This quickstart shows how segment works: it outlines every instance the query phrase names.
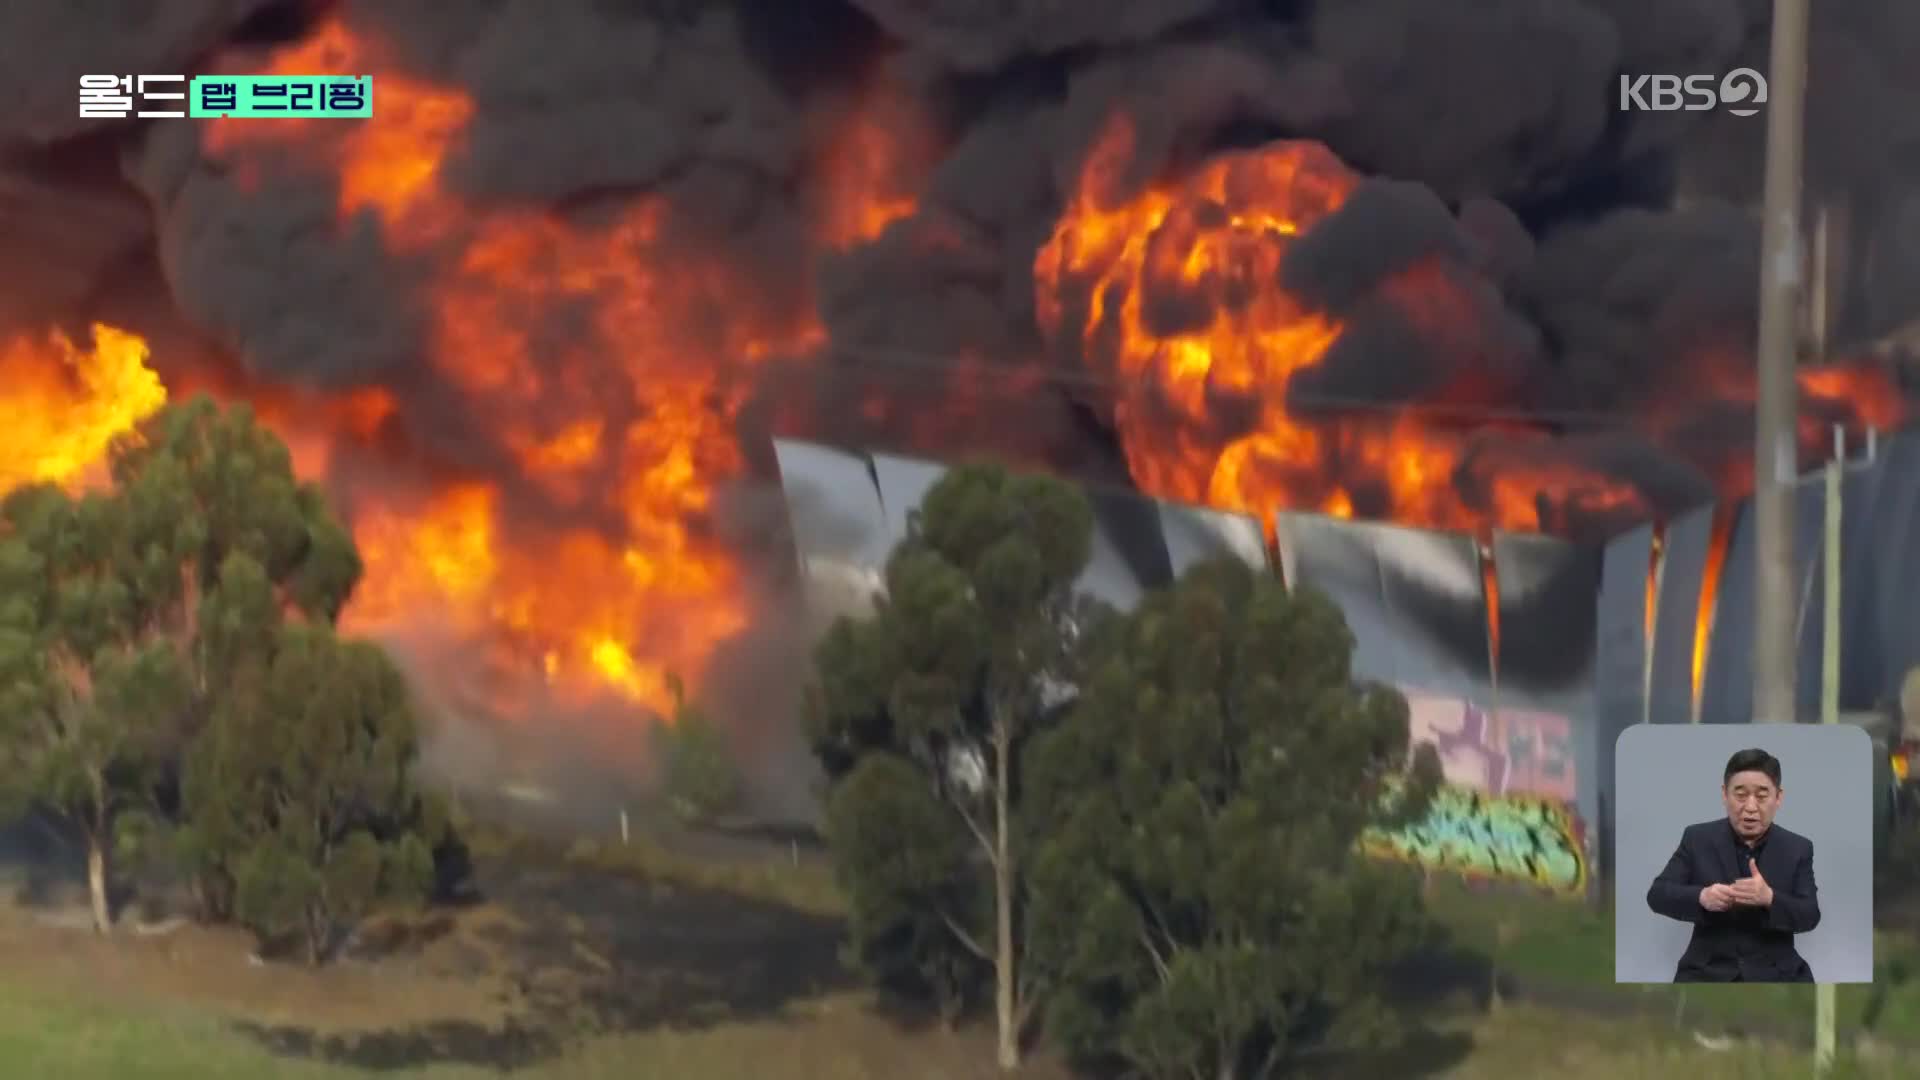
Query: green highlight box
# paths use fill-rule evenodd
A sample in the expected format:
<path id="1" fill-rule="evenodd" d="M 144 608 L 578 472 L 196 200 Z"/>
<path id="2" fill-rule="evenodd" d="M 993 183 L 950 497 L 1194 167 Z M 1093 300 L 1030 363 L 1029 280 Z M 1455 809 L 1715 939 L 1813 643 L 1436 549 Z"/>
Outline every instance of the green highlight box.
<path id="1" fill-rule="evenodd" d="M 373 95 L 372 76 L 326 75 L 292 75 L 284 76 L 197 76 L 191 80 L 189 92 L 189 116 L 195 118 L 327 118 L 364 119 L 372 116 Z"/>

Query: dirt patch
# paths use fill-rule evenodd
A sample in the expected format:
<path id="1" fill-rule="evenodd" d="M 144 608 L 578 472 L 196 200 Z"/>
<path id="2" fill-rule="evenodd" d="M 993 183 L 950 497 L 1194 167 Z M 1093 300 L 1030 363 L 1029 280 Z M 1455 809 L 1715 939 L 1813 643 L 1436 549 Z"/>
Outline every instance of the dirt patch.
<path id="1" fill-rule="evenodd" d="M 722 1023 L 778 1017 L 793 1003 L 852 985 L 837 956 L 842 931 L 837 921 L 735 896 L 596 872 L 560 861 L 513 862 L 482 860 L 477 869 L 486 905 L 458 916 L 453 927 L 424 942 L 406 941 L 366 965 L 370 971 L 387 971 L 401 964 L 440 981 L 489 980 L 506 990 L 493 1017 L 453 1013 L 409 1024 L 383 1024 L 376 1030 L 341 1031 L 303 1022 L 264 1023 L 250 1019 L 241 1026 L 278 1051 L 374 1069 L 410 1068 L 441 1061 L 514 1068 L 552 1057 L 580 1038 L 661 1028 L 695 1029 Z M 378 934 L 362 934 L 362 952 L 382 949 Z"/>

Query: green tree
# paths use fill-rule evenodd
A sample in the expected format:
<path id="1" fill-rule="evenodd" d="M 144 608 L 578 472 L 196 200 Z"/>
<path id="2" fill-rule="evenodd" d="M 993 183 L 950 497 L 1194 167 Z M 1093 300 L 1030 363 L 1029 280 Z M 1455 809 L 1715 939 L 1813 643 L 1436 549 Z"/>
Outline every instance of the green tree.
<path id="1" fill-rule="evenodd" d="M 325 624 L 291 624 L 278 630 L 271 659 L 244 667 L 231 694 L 223 695 L 188 757 L 184 779 L 185 839 L 206 871 L 231 883 L 235 914 L 267 943 L 295 934 L 303 941 L 310 964 L 325 959 L 340 924 L 356 920 L 379 902 L 422 900 L 432 884 L 435 850 L 447 836 L 445 809 L 416 789 L 411 778 L 418 746 L 410 700 L 402 675 L 377 645 L 338 638 Z"/>
<path id="2" fill-rule="evenodd" d="M 1148 1076 L 1264 1076 L 1308 1043 L 1391 1035 L 1376 991 L 1384 968 L 1419 939 L 1425 925 L 1416 878 L 1407 870 L 1358 855 L 1357 840 L 1369 825 L 1409 820 L 1422 812 L 1440 774 L 1430 750 L 1409 761 L 1406 705 L 1396 691 L 1355 685 L 1349 666 L 1353 641 L 1336 606 L 1312 590 L 1291 594 L 1276 579 L 1232 560 L 1201 565 L 1139 607 L 1102 657 L 1070 716 L 1031 747 L 1024 810 L 1043 825 L 1030 863 L 1029 961 L 1048 985 L 1047 1033 L 1078 1059 L 1120 1061 Z"/>
<path id="3" fill-rule="evenodd" d="M 52 486 L 35 486 L 14 491 L 0 502 L 0 819 L 34 808 L 50 810 L 77 826 L 85 841 L 87 878 L 95 929 L 110 931 L 109 858 L 124 811 L 148 804 L 185 701 L 185 668 L 170 641 L 154 632 L 143 597 L 124 571 L 139 553 L 129 548 L 125 503 L 101 494 L 74 499 Z"/>
<path id="4" fill-rule="evenodd" d="M 162 410 L 111 449 L 109 469 L 131 557 L 119 572 L 140 599 L 143 624 L 172 643 L 185 668 L 189 700 L 178 735 L 188 740 L 207 723 L 221 696 L 244 681 L 246 669 L 261 665 L 280 625 L 292 620 L 331 624 L 342 610 L 363 569 L 349 532 L 331 513 L 319 487 L 297 480 L 286 445 L 244 404 L 223 406 L 202 394 Z M 181 744 L 168 756 L 170 777 L 158 818 L 139 822 L 148 836 L 170 835 L 192 854 L 196 836 L 173 831 L 181 812 L 179 770 L 187 748 Z M 192 882 L 205 918 L 224 919 L 233 916 L 233 880 L 211 870 Z M 187 864 L 205 869 L 221 864 L 195 856 Z"/>
<path id="5" fill-rule="evenodd" d="M 1079 616 L 1072 586 L 1090 557 L 1093 514 L 1078 490 L 1054 478 L 1013 474 L 989 463 L 954 468 L 930 489 L 885 570 L 886 597 L 871 618 L 835 622 L 818 648 L 806 710 L 812 744 L 829 777 L 829 836 L 852 909 L 853 949 L 875 975 L 917 973 L 953 1007 L 976 963 L 992 970 L 1000 1065 L 1018 1065 L 1020 1036 L 1033 1002 L 1015 939 L 1023 867 L 1015 820 L 1021 752 L 1070 683 Z"/>
<path id="6" fill-rule="evenodd" d="M 659 762 L 662 784 L 672 811 L 686 823 L 705 823 L 736 808 L 741 792 L 741 779 L 723 729 L 704 711 L 686 700 L 682 683 L 676 678 L 669 678 L 669 688 L 676 704 L 670 721 L 655 728 L 654 747 Z"/>
<path id="7" fill-rule="evenodd" d="M 318 486 L 297 480 L 286 445 L 243 404 L 224 407 L 202 394 L 162 410 L 110 451 L 110 469 L 115 495 L 124 508 L 125 547 L 133 556 L 121 571 L 139 597 L 144 620 L 173 639 L 189 666 L 200 719 L 234 668 L 286 618 L 334 622 L 363 572 L 350 532 L 332 515 Z M 237 582 L 239 593 L 222 587 Z"/>

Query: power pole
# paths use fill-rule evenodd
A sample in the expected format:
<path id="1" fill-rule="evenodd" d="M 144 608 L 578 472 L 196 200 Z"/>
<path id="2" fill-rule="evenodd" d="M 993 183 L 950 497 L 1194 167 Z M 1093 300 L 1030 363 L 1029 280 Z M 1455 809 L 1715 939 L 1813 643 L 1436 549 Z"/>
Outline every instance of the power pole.
<path id="1" fill-rule="evenodd" d="M 1830 725 L 1839 723 L 1839 687 L 1841 654 L 1842 502 L 1845 438 L 1844 429 L 1836 426 L 1834 433 L 1834 456 L 1825 469 L 1823 562 L 1824 568 L 1821 697 L 1821 723 Z M 1836 1000 L 1834 986 L 1828 982 L 1816 985 L 1814 1058 L 1816 1074 L 1824 1075 L 1832 1068 L 1836 1045 Z"/>
<path id="2" fill-rule="evenodd" d="M 1773 0 L 1760 283 L 1754 501 L 1756 572 L 1754 703 L 1756 721 L 1789 723 L 1797 720 L 1797 590 L 1794 571 L 1795 494 L 1798 476 L 1796 368 L 1804 311 L 1800 298 L 1806 277 L 1801 230 L 1804 94 L 1809 0 Z"/>

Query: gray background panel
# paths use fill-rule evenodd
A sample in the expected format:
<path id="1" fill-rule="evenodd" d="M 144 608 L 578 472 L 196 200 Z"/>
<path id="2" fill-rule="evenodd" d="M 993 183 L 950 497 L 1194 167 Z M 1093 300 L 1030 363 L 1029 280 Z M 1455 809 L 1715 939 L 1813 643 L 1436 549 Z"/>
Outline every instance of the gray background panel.
<path id="1" fill-rule="evenodd" d="M 1739 749 L 1758 745 L 1781 759 L 1783 799 L 1775 822 L 1809 838 L 1814 844 L 1814 865 L 1822 920 L 1814 931 L 1796 936 L 1795 945 L 1821 983 L 1870 982 L 1873 975 L 1871 750 L 1866 732 L 1848 725 L 1762 725 L 1642 726 L 1624 734 L 1618 745 L 1620 794 L 1616 889 L 1616 980 L 1623 982 L 1671 982 L 1692 927 L 1652 912 L 1645 899 L 1649 886 L 1678 846 L 1684 826 L 1726 817 L 1719 789 L 1727 757 Z"/>

